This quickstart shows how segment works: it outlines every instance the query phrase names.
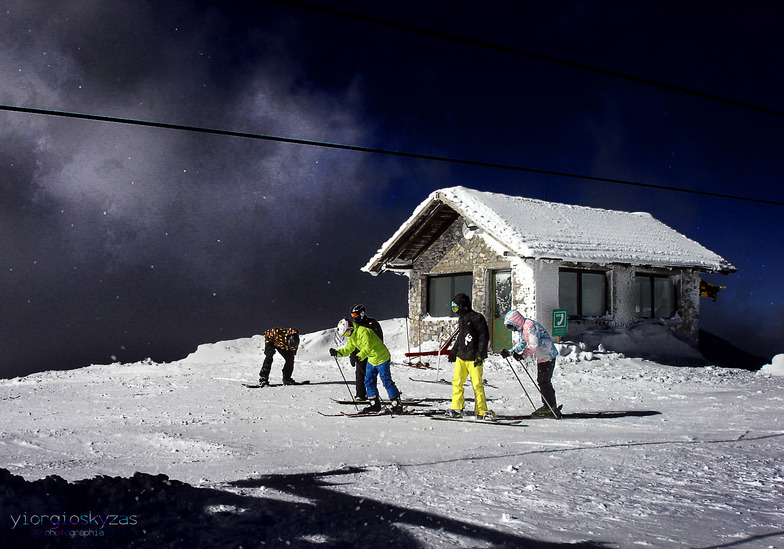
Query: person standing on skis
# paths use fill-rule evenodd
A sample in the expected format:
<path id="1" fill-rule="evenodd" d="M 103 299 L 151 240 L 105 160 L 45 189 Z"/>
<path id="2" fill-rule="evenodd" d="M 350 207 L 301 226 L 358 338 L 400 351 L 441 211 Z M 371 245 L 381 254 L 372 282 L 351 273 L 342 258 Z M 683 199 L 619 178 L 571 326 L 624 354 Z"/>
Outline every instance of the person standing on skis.
<path id="1" fill-rule="evenodd" d="M 334 357 L 346 357 L 356 350 L 358 359 L 367 361 L 365 380 L 365 388 L 370 405 L 361 410 L 362 413 L 371 413 L 381 411 L 381 402 L 378 394 L 377 383 L 377 378 L 380 377 L 392 404 L 392 412 L 403 412 L 401 394 L 392 379 L 390 367 L 391 357 L 389 350 L 376 333 L 371 329 L 361 325 L 351 319 L 342 319 L 337 326 L 337 333 L 342 337 L 348 337 L 346 345 L 341 349 L 330 348 L 330 354 Z"/>
<path id="2" fill-rule="evenodd" d="M 449 362 L 455 363 L 452 385 L 453 391 L 450 409 L 446 411 L 446 416 L 456 418 L 462 417 L 465 400 L 463 384 L 470 377 L 474 392 L 475 402 L 475 416 L 492 421 L 496 419 L 495 413 L 487 408 L 483 382 L 483 363 L 487 356 L 489 337 L 489 331 L 485 317 L 472 309 L 470 299 L 467 295 L 460 293 L 453 298 L 452 305 L 452 310 L 458 313 L 458 332 L 454 346 L 449 356 Z"/>
<path id="3" fill-rule="evenodd" d="M 367 362 L 367 358 L 363 359 L 358 358 L 359 349 L 355 349 L 349 356 L 350 362 L 355 369 L 356 401 L 363 401 L 367 400 L 367 394 L 365 384 L 365 379 Z M 379 338 L 383 343 L 383 331 L 378 321 L 375 319 L 366 315 L 364 304 L 357 304 L 352 307 L 350 313 L 351 319 L 357 324 L 371 329 Z"/>
<path id="4" fill-rule="evenodd" d="M 268 329 L 264 334 L 265 345 L 264 352 L 265 357 L 259 375 L 259 385 L 263 387 L 269 385 L 269 377 L 274 355 L 276 351 L 283 357 L 284 363 L 282 374 L 284 385 L 295 385 L 298 383 L 292 379 L 294 364 L 294 360 L 299 344 L 299 331 L 295 328 L 278 328 Z"/>
<path id="5" fill-rule="evenodd" d="M 511 353 L 513 357 L 519 361 L 528 356 L 535 357 L 537 364 L 537 381 L 542 400 L 543 406 L 534 411 L 534 415 L 552 416 L 554 411 L 558 415 L 555 390 L 551 382 L 558 354 L 551 337 L 544 327 L 537 321 L 524 317 L 521 313 L 515 310 L 511 310 L 505 314 L 504 323 L 512 332 L 514 343 Z M 501 351 L 501 356 L 507 358 L 511 352 L 505 349 Z"/>

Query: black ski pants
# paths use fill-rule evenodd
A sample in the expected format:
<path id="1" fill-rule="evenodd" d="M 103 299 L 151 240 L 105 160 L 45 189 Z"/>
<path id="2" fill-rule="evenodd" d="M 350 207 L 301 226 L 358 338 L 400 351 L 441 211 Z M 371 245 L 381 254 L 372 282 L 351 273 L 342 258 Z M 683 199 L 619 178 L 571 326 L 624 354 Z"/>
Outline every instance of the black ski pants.
<path id="1" fill-rule="evenodd" d="M 544 405 L 548 404 L 554 408 L 557 408 L 555 391 L 552 384 L 552 378 L 555 366 L 556 360 L 555 358 L 550 361 L 537 363 L 537 382 L 541 391 L 542 401 Z"/>
<path id="2" fill-rule="evenodd" d="M 355 370 L 356 400 L 365 400 L 367 397 L 365 382 L 367 359 L 361 361 L 354 352 L 350 356 L 350 361 Z"/>
<path id="3" fill-rule="evenodd" d="M 282 378 L 284 381 L 292 379 L 295 353 L 292 351 L 279 348 L 268 342 L 265 345 L 264 352 L 265 356 L 259 376 L 264 379 L 269 379 L 273 358 L 276 351 L 284 358 L 284 365 L 282 371 Z"/>

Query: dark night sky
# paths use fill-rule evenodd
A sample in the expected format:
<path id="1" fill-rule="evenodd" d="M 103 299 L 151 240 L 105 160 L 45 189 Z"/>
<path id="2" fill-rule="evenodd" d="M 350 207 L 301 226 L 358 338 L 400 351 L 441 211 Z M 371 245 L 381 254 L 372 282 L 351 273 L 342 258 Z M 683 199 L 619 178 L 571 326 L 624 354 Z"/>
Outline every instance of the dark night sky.
<path id="1" fill-rule="evenodd" d="M 705 278 L 727 287 L 716 302 L 702 299 L 702 327 L 752 353 L 768 357 L 784 351 L 783 260 L 784 206 L 514 171 L 200 133 L 0 110 L 0 290 L 1 294 L 0 376 L 151 357 L 158 362 L 179 359 L 203 343 L 250 336 L 278 324 L 309 331 L 331 327 L 356 302 L 364 302 L 373 317 L 405 316 L 406 279 L 389 274 L 374 278 L 358 270 L 433 189 L 455 185 L 602 208 L 646 211 L 734 263 L 739 273 Z M 100 0 L 5 0 L 0 11 L 0 104 L 288 137 L 602 177 L 783 202 L 784 117 L 470 44 L 272 2 Z M 325 1 L 313 3 L 594 66 L 784 112 L 781 17 L 769 3 L 595 2 Z"/>

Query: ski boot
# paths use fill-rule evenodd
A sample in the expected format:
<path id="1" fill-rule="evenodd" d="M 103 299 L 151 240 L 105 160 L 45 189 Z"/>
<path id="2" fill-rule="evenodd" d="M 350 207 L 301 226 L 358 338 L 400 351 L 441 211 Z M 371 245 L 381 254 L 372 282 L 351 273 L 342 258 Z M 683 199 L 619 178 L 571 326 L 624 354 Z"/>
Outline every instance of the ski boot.
<path id="1" fill-rule="evenodd" d="M 294 379 L 290 378 L 286 378 L 284 379 L 283 380 L 283 385 L 296 385 L 298 384 Z"/>
<path id="2" fill-rule="evenodd" d="M 362 409 L 360 413 L 365 414 L 381 412 L 381 404 L 380 400 L 378 396 L 368 398 L 371 403 L 370 405 Z"/>
<path id="3" fill-rule="evenodd" d="M 480 416 L 483 421 L 488 421 L 493 422 L 497 420 L 497 415 L 491 410 L 487 410 Z"/>
<path id="4" fill-rule="evenodd" d="M 264 377 L 260 377 L 259 379 L 259 383 L 258 383 L 260 387 L 265 387 L 269 385 L 269 383 L 268 378 Z"/>
<path id="5" fill-rule="evenodd" d="M 463 417 L 463 411 L 458 409 L 450 409 L 445 412 L 444 417 L 454 419 L 459 419 Z"/>
<path id="6" fill-rule="evenodd" d="M 397 414 L 403 413 L 404 410 L 400 394 L 394 398 L 391 399 L 391 412 L 394 413 L 399 413 Z"/>
<path id="7" fill-rule="evenodd" d="M 532 413 L 533 416 L 544 417 L 555 417 L 557 418 L 561 416 L 560 411 L 560 407 L 554 407 L 555 415 L 548 405 L 543 405 Z"/>

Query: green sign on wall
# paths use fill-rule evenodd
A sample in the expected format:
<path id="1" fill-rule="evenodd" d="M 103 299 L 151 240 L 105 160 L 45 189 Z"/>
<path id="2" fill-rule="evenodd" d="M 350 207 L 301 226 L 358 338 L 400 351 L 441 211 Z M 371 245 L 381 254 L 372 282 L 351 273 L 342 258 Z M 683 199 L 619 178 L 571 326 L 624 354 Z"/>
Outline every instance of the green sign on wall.
<path id="1" fill-rule="evenodd" d="M 568 323 L 568 318 L 567 309 L 554 309 L 552 313 L 552 336 L 558 337 L 567 335 Z"/>

